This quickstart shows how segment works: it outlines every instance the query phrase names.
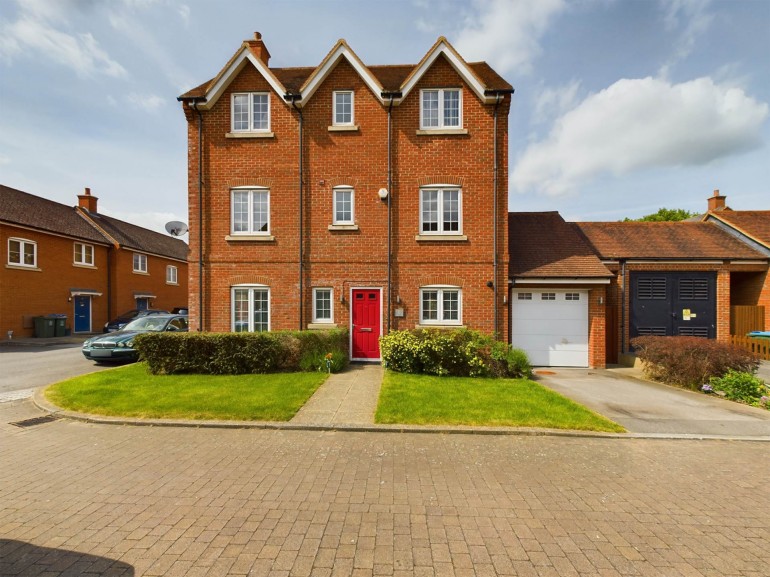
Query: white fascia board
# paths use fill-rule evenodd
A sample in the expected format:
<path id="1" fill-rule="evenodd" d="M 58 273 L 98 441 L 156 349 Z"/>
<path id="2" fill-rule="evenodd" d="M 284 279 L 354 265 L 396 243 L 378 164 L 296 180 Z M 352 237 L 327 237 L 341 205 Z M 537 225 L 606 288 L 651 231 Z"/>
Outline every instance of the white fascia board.
<path id="1" fill-rule="evenodd" d="M 679 260 L 648 260 L 638 259 L 640 260 L 626 259 L 626 265 L 641 264 L 668 265 L 679 265 L 683 266 L 692 265 L 720 265 L 724 264 L 724 260 L 689 260 L 685 259 Z"/>
<path id="2" fill-rule="evenodd" d="M 494 103 L 496 99 L 485 96 L 484 91 L 485 89 L 467 65 L 451 50 L 442 41 L 435 49 L 423 62 L 402 88 L 402 98 L 394 103 L 402 101 L 411 92 L 422 77 L 433 64 L 439 55 L 443 54 L 447 59 L 456 71 L 484 103 Z"/>
<path id="3" fill-rule="evenodd" d="M 272 73 L 262 60 L 254 56 L 248 48 L 244 47 L 240 53 L 233 61 L 224 74 L 221 75 L 215 84 L 205 95 L 206 101 L 199 106 L 202 110 L 208 110 L 215 104 L 229 84 L 242 69 L 246 65 L 247 61 L 251 63 L 269 84 L 278 95 L 280 100 L 283 101 L 283 97 L 286 93 L 286 89 Z"/>
<path id="4" fill-rule="evenodd" d="M 301 90 L 301 100 L 298 104 L 300 107 L 309 100 L 326 78 L 337 65 L 341 57 L 344 57 L 356 71 L 378 100 L 384 104 L 384 100 L 381 95 L 383 89 L 360 59 L 344 45 L 340 45 L 329 57 L 321 68 L 316 70 L 313 76 L 310 80 Z"/>
<path id="5" fill-rule="evenodd" d="M 610 284 L 611 279 L 607 278 L 566 278 L 514 278 L 514 285 L 545 284 Z"/>

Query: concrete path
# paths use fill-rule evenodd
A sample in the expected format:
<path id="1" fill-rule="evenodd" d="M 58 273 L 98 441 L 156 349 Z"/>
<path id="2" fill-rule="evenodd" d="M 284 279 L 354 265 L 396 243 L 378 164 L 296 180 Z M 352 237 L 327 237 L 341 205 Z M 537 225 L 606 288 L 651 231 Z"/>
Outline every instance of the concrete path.
<path id="1" fill-rule="evenodd" d="M 384 371 L 380 364 L 353 364 L 347 371 L 330 375 L 327 380 L 293 418 L 291 422 L 295 424 L 315 424 L 332 425 L 351 424 L 370 425 L 374 423 L 374 418 Z"/>
<path id="2" fill-rule="evenodd" d="M 559 393 L 623 425 L 629 432 L 650 435 L 684 435 L 725 436 L 733 438 L 763 437 L 770 438 L 770 411 L 751 407 L 712 396 L 635 378 L 640 372 L 634 369 L 621 369 L 603 370 L 554 368 L 538 373 L 538 381 Z"/>

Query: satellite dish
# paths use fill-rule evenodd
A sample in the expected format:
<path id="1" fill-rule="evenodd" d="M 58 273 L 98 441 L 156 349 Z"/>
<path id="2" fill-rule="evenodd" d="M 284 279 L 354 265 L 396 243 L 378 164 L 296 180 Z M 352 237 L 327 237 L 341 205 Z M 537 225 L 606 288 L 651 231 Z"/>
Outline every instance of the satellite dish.
<path id="1" fill-rule="evenodd" d="M 176 237 L 187 233 L 189 229 L 187 224 L 180 221 L 171 221 L 165 224 L 165 228 L 168 233 L 173 236 Z"/>

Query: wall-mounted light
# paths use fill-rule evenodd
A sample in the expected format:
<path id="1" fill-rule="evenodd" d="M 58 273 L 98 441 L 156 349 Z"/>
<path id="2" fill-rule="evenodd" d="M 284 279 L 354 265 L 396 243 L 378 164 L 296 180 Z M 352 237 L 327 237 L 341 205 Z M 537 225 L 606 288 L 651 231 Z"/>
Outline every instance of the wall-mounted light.
<path id="1" fill-rule="evenodd" d="M 381 200 L 383 200 L 387 199 L 388 195 L 388 191 L 386 188 L 382 188 L 378 190 L 378 195 Z"/>
<path id="2" fill-rule="evenodd" d="M 72 297 L 70 297 L 72 296 L 68 297 L 68 302 L 72 302 Z"/>
<path id="3" fill-rule="evenodd" d="M 507 295 L 504 295 L 503 298 L 503 304 L 508 304 L 508 299 Z"/>
<path id="4" fill-rule="evenodd" d="M 604 298 L 600 296 L 598 300 L 598 302 L 600 305 L 604 304 Z"/>
<path id="5" fill-rule="evenodd" d="M 401 299 L 399 295 L 397 295 L 396 298 L 396 302 L 397 304 L 401 304 Z"/>
<path id="6" fill-rule="evenodd" d="M 345 301 L 344 294 L 340 293 L 340 296 L 339 301 L 344 304 Z"/>

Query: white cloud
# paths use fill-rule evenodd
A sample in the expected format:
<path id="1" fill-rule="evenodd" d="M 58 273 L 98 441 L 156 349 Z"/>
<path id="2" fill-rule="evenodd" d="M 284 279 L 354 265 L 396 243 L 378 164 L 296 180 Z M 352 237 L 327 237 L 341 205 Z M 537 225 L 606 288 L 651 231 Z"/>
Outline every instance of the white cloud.
<path id="1" fill-rule="evenodd" d="M 540 123 L 550 121 L 571 109 L 576 105 L 578 93 L 581 83 L 579 80 L 574 80 L 563 86 L 555 88 L 546 88 L 540 91 L 534 103 L 533 118 L 533 122 Z"/>
<path id="2" fill-rule="evenodd" d="M 459 52 L 469 61 L 486 60 L 500 73 L 516 72 L 522 74 L 530 71 L 532 63 L 541 51 L 539 41 L 552 19 L 567 8 L 565 0 L 474 0 L 474 15 L 467 18 L 455 44 Z"/>
<path id="3" fill-rule="evenodd" d="M 154 94 L 143 95 L 135 93 L 131 93 L 126 96 L 126 98 L 129 104 L 136 109 L 138 109 L 150 112 L 154 112 L 167 102 L 167 99 L 162 98 Z"/>
<path id="4" fill-rule="evenodd" d="M 0 28 L 0 57 L 9 62 L 19 55 L 27 51 L 36 53 L 35 56 L 45 58 L 70 68 L 81 78 L 101 74 L 113 77 L 123 77 L 127 74 L 125 69 L 117 62 L 111 59 L 89 32 L 72 34 L 59 28 L 66 23 L 63 10 L 70 2 L 55 3 L 50 0 L 33 0 L 29 2 L 20 3 L 19 17 L 16 21 L 1 23 Z M 54 20 L 60 27 L 53 25 Z"/>
<path id="5" fill-rule="evenodd" d="M 714 18 L 713 14 L 708 12 L 710 0 L 661 0 L 661 6 L 664 11 L 664 23 L 667 30 L 674 31 L 681 28 L 681 33 L 674 47 L 674 53 L 671 59 L 661 67 L 660 75 L 665 77 L 674 65 L 688 57 L 692 52 L 699 37 L 706 33 Z"/>
<path id="6" fill-rule="evenodd" d="M 180 4 L 177 9 L 179 15 L 183 22 L 185 26 L 189 25 L 191 10 L 189 6 L 185 4 Z"/>
<path id="7" fill-rule="evenodd" d="M 510 179 L 513 190 L 538 192 L 553 195 L 569 193 L 582 184 L 602 174 L 622 175 L 644 168 L 704 165 L 717 159 L 740 153 L 760 146 L 762 125 L 768 115 L 768 104 L 755 101 L 740 88 L 724 84 L 715 84 L 711 78 L 702 78 L 674 85 L 663 79 L 647 77 L 643 79 L 622 79 L 603 91 L 589 96 L 576 107 L 559 118 L 554 124 L 547 138 L 528 147 L 513 168 Z"/>

